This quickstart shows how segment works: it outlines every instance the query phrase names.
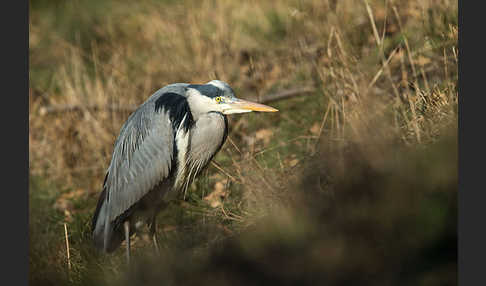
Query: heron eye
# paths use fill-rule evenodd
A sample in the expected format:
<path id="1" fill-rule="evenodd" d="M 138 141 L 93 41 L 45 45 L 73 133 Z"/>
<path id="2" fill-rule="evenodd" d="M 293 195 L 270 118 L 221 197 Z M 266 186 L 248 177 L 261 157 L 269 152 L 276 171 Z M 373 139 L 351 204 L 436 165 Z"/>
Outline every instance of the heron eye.
<path id="1" fill-rule="evenodd" d="M 220 103 L 222 99 L 220 98 L 222 97 L 216 97 L 215 99 L 217 103 Z"/>

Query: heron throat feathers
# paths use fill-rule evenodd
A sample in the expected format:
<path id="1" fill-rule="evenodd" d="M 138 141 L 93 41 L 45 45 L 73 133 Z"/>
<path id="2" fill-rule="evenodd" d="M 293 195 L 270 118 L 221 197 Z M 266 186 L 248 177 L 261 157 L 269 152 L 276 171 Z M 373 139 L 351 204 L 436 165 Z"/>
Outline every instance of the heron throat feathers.
<path id="1" fill-rule="evenodd" d="M 177 150 L 177 158 L 174 159 L 177 160 L 177 169 L 175 185 L 176 188 L 179 189 L 182 187 L 186 171 L 187 159 L 187 155 L 189 151 L 190 134 L 190 130 L 184 130 L 183 128 L 179 127 L 176 133 L 175 138 L 175 142 Z M 187 119 L 184 117 L 183 121 Z"/>

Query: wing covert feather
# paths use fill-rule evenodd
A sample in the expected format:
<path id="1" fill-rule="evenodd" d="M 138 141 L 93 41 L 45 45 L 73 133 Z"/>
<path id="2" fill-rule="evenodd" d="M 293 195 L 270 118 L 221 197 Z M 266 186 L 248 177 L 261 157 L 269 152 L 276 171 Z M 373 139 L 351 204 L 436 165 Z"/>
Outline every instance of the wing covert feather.
<path id="1" fill-rule="evenodd" d="M 108 212 L 109 220 L 112 221 L 144 196 L 156 185 L 168 177 L 172 166 L 174 137 L 173 131 L 169 116 L 165 110 L 155 111 L 154 95 L 131 115 L 121 129 L 120 134 L 115 143 L 112 160 L 108 170 L 108 177 L 106 181 L 106 185 L 108 192 Z"/>

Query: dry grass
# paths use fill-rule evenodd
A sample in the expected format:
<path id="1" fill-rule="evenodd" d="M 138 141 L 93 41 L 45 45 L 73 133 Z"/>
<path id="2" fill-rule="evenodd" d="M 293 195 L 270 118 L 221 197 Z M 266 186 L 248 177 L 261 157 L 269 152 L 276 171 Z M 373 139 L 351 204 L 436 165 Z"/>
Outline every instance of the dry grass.
<path id="1" fill-rule="evenodd" d="M 99 258 L 92 258 L 92 252 L 83 248 L 89 238 L 87 224 L 110 159 L 114 141 L 131 108 L 141 103 L 156 90 L 171 82 L 205 82 L 216 78 L 230 82 L 239 97 L 259 97 L 275 91 L 304 86 L 314 86 L 313 95 L 283 100 L 273 104 L 281 111 L 277 114 L 254 114 L 230 117 L 231 130 L 229 138 L 205 177 L 194 183 L 190 197 L 164 214 L 159 221 L 167 228 L 166 247 L 170 248 L 183 236 L 195 229 L 184 230 L 191 223 L 214 222 L 213 234 L 200 238 L 206 243 L 186 242 L 194 248 L 205 248 L 224 237 L 233 236 L 260 221 L 271 213 L 285 214 L 290 201 L 299 196 L 292 187 L 301 182 L 308 170 L 307 161 L 332 153 L 332 166 L 340 175 L 347 172 L 347 149 L 354 145 L 361 150 L 363 160 L 378 168 L 383 165 L 383 152 L 397 145 L 412 149 L 425 149 L 439 139 L 447 129 L 454 129 L 457 123 L 457 34 L 457 3 L 453 1 L 316 1 L 144 1 L 140 2 L 122 1 L 91 1 L 50 4 L 31 4 L 30 30 L 29 159 L 31 177 L 49 182 L 47 199 L 34 199 L 40 204 L 61 205 L 62 214 L 54 222 L 68 221 L 74 237 L 71 243 L 72 280 L 80 284 L 88 263 L 102 264 Z M 32 262 L 41 270 L 48 259 L 61 269 L 67 257 L 55 254 Z M 118 273 L 119 261 L 115 259 L 100 268 L 111 274 Z M 55 247 L 55 253 L 65 253 L 65 241 L 57 239 L 48 246 Z M 217 200 L 213 208 L 206 203 L 217 182 L 220 194 L 209 198 Z M 66 197 L 73 202 L 63 207 L 58 201 Z M 30 189 L 44 196 L 43 187 Z M 59 215 L 46 210 L 45 216 Z M 170 211 L 181 214 L 174 218 Z"/>
<path id="2" fill-rule="evenodd" d="M 30 100 L 30 165 L 32 174 L 64 180 L 71 186 L 74 178 L 94 178 L 75 181 L 91 188 L 98 187 L 109 160 L 114 139 L 129 112 L 108 110 L 107 105 L 129 106 L 138 105 L 157 89 L 170 82 L 205 82 L 215 77 L 230 82 L 241 96 L 256 94 L 260 96 L 271 90 L 312 83 L 320 89 L 311 101 L 330 101 L 330 115 L 333 125 L 330 136 L 342 139 L 349 121 L 348 117 L 359 117 L 356 122 L 370 111 L 368 100 L 386 101 L 380 109 L 396 113 L 398 130 L 406 141 L 412 143 L 427 140 L 436 135 L 427 121 L 448 114 L 456 101 L 455 81 L 457 77 L 457 48 L 454 44 L 443 47 L 430 47 L 438 44 L 413 32 L 424 28 L 422 22 L 430 21 L 432 25 L 444 29 L 443 42 L 457 43 L 457 27 L 440 27 L 440 17 L 425 16 L 427 12 L 441 10 L 450 13 L 449 2 L 427 2 L 421 5 L 403 1 L 397 2 L 374 3 L 375 14 L 366 14 L 367 1 L 341 1 L 334 14 L 323 1 L 310 1 L 303 3 L 272 4 L 249 1 L 241 4 L 233 1 L 215 2 L 186 1 L 185 5 L 195 5 L 192 10 L 181 4 L 160 5 L 145 0 L 144 5 L 134 5 L 135 13 L 127 13 L 134 4 L 116 5 L 100 26 L 89 23 L 97 37 L 72 42 L 61 37 L 57 28 L 47 30 L 47 21 L 34 14 L 31 21 L 30 46 L 33 69 L 43 71 L 42 66 L 35 64 L 55 56 L 54 65 L 43 72 L 52 74 L 46 91 L 33 78 Z M 96 106 L 100 109 L 46 114 L 46 106 L 62 104 L 80 106 Z M 286 111 L 278 120 L 291 120 L 302 113 Z M 352 45 L 358 41 L 366 41 L 357 47 Z M 81 43 L 90 47 L 83 50 Z"/>

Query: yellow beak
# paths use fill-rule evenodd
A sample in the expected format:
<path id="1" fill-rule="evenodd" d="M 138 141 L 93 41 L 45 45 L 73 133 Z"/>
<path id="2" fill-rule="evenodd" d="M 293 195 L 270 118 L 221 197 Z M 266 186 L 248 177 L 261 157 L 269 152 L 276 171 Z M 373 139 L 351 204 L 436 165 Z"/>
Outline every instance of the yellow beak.
<path id="1" fill-rule="evenodd" d="M 235 99 L 230 102 L 226 103 L 223 104 L 223 114 L 228 114 L 241 113 L 254 111 L 263 112 L 277 112 L 278 110 L 272 107 L 258 103 L 245 100 L 241 99 Z"/>

